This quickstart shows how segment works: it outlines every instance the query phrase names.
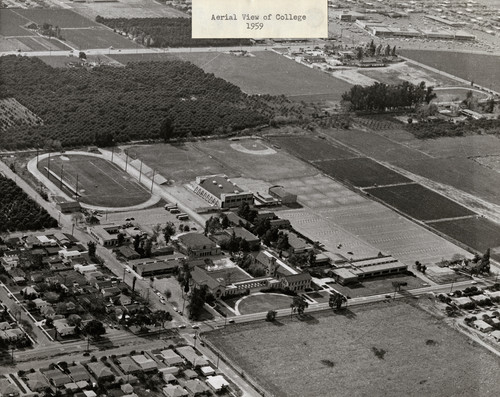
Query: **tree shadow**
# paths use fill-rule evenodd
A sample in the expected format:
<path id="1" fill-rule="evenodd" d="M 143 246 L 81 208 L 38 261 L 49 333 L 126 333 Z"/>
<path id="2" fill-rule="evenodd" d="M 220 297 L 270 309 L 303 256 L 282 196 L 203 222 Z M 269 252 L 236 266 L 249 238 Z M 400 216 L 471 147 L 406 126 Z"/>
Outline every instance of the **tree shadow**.
<path id="1" fill-rule="evenodd" d="M 302 315 L 298 317 L 299 321 L 305 322 L 306 323 L 310 325 L 314 325 L 319 323 L 319 322 L 315 317 L 310 314 L 302 314 Z"/>
<path id="2" fill-rule="evenodd" d="M 340 310 L 335 309 L 334 312 L 336 314 L 344 316 L 349 319 L 354 319 L 358 316 L 356 314 L 349 309 L 345 308 L 338 309 Z"/>
<path id="3" fill-rule="evenodd" d="M 285 324 L 275 319 L 276 320 L 271 321 L 272 324 L 279 327 L 284 326 Z"/>

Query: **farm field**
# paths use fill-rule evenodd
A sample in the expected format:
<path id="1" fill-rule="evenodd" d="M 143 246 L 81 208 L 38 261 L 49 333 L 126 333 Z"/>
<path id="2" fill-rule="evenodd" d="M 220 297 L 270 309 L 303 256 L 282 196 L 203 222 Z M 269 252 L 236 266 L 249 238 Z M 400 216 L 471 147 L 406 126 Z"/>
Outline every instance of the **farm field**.
<path id="1" fill-rule="evenodd" d="M 17 12 L 17 10 L 0 8 L 0 36 L 28 36 L 33 35 L 31 31 L 22 27 L 24 25 L 29 24 L 30 20 L 24 17 Z"/>
<path id="2" fill-rule="evenodd" d="M 214 51 L 210 52 L 174 53 L 164 55 L 167 59 L 172 56 L 191 62 L 200 67 L 207 73 L 214 73 L 216 77 L 220 77 L 238 86 L 247 94 L 262 94 L 283 95 L 292 97 L 306 95 L 312 98 L 316 95 L 321 99 L 340 100 L 343 93 L 350 89 L 351 85 L 341 80 L 331 77 L 320 71 L 311 69 L 292 60 L 288 59 L 269 50 L 270 51 L 256 51 L 250 56 L 245 57 L 232 55 L 228 53 Z M 116 55 L 112 57 L 122 63 L 134 60 L 140 60 L 142 56 L 124 55 Z M 153 55 L 156 59 L 160 55 Z"/>
<path id="3" fill-rule="evenodd" d="M 449 185 L 495 204 L 500 204 L 500 173 L 486 167 L 471 159 L 460 156 L 459 157 L 441 158 L 437 158 L 418 161 L 407 161 L 403 160 L 394 164 L 406 170 L 444 184 Z"/>
<path id="4" fill-rule="evenodd" d="M 355 159 L 335 160 L 328 160 L 317 162 L 314 164 L 325 173 L 335 179 L 344 181 L 355 186 L 364 188 L 372 186 L 377 186 L 412 182 L 411 180 L 396 172 L 368 158 L 353 158 Z"/>
<path id="5" fill-rule="evenodd" d="M 244 297 L 238 301 L 236 309 L 241 314 L 245 314 L 266 312 L 270 310 L 276 310 L 280 309 L 289 308 L 292 301 L 292 297 L 286 295 L 278 294 L 263 293 L 261 294 L 254 294 Z"/>
<path id="6" fill-rule="evenodd" d="M 445 221 L 433 222 L 430 226 L 447 235 L 480 252 L 485 252 L 488 247 L 492 249 L 500 247 L 500 225 L 482 217 L 470 217 L 472 218 Z"/>
<path id="7" fill-rule="evenodd" d="M 277 136 L 270 139 L 273 144 L 280 146 L 294 155 L 304 160 L 313 162 L 317 161 L 345 159 L 355 157 L 357 157 L 357 154 L 339 144 L 336 144 L 310 136 L 291 136 L 281 137 Z"/>
<path id="8" fill-rule="evenodd" d="M 73 188 L 76 188 L 76 179 L 78 174 L 78 190 L 81 197 L 79 201 L 90 205 L 110 207 L 124 207 L 136 205 L 146 202 L 150 196 L 149 192 L 135 180 L 115 165 L 105 160 L 98 157 L 82 155 L 67 154 L 50 157 L 50 170 L 59 176 L 63 173 L 63 180 Z M 49 157 L 38 162 L 38 169 L 45 175 L 47 175 L 46 167 L 48 167 Z M 52 176 L 49 178 L 56 186 L 60 186 L 60 181 Z M 70 195 L 72 195 L 67 188 L 62 189 Z"/>
<path id="9" fill-rule="evenodd" d="M 472 211 L 437 193 L 418 184 L 407 184 L 387 187 L 372 188 L 365 190 L 370 194 L 374 196 L 393 207 L 416 219 L 426 221 L 465 216 L 474 215 Z"/>
<path id="10" fill-rule="evenodd" d="M 495 155 L 500 155 L 500 139 L 495 135 L 473 135 L 475 136 L 453 137 L 447 137 L 425 140 L 414 139 L 413 141 L 408 143 L 408 146 L 415 149 L 426 153 L 433 157 L 445 158 L 454 157 L 466 158 L 471 157 Z"/>
<path id="11" fill-rule="evenodd" d="M 298 195 L 298 200 L 305 207 L 299 210 L 284 210 L 276 212 L 279 217 L 290 220 L 296 230 L 316 241 L 322 242 L 329 251 L 349 258 L 358 259 L 375 256 L 380 252 L 392 255 L 404 263 L 411 265 L 417 260 L 423 263 L 433 263 L 452 256 L 457 253 L 468 256 L 467 252 L 411 221 L 379 203 L 361 196 L 328 177 L 320 174 L 314 177 L 292 178 L 275 181 L 291 192 Z"/>
<path id="12" fill-rule="evenodd" d="M 59 26 L 61 29 L 66 28 L 84 28 L 94 26 L 100 26 L 96 22 L 74 12 L 74 11 L 67 9 L 45 9 L 38 8 L 34 9 L 16 9 L 15 13 L 40 25 L 44 23 L 48 23 L 54 26 Z"/>
<path id="13" fill-rule="evenodd" d="M 128 39 L 104 27 L 94 27 L 96 28 L 68 29 L 61 29 L 61 34 L 64 39 L 75 46 L 79 50 L 114 47 L 115 48 L 134 48 L 139 47 L 139 45 Z"/>
<path id="14" fill-rule="evenodd" d="M 139 18 L 146 17 L 150 18 L 155 17 L 189 17 L 185 13 L 152 0 L 121 0 L 118 2 L 100 2 L 72 3 L 72 8 L 76 10 L 81 14 L 84 15 L 93 20 L 98 15 L 108 18 L 129 18 L 132 16 Z"/>
<path id="15" fill-rule="evenodd" d="M 468 53 L 446 51 L 414 50 L 401 50 L 401 55 L 405 56 L 416 61 L 427 65 L 475 83 L 500 92 L 500 68 L 498 67 L 500 60 L 500 56 Z"/>
<path id="16" fill-rule="evenodd" d="M 496 375 L 500 369 L 500 362 L 496 357 L 426 312 L 412 305 L 402 302 L 392 302 L 352 308 L 343 315 L 336 315 L 328 312 L 309 315 L 302 321 L 285 317 L 277 319 L 282 326 L 265 322 L 236 325 L 208 333 L 204 336 L 274 396 L 388 396 L 442 396 L 445 389 L 449 396 L 497 396 L 500 392 L 500 387 Z"/>

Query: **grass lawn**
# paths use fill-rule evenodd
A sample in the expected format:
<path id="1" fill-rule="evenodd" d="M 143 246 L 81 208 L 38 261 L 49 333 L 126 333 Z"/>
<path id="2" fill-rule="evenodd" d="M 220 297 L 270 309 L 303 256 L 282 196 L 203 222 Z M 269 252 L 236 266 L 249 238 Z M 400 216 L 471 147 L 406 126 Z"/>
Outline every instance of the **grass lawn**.
<path id="1" fill-rule="evenodd" d="M 270 293 L 265 293 L 261 294 L 256 294 L 245 297 L 241 300 L 237 306 L 237 308 L 241 314 L 257 313 L 280 309 L 289 308 L 292 301 L 292 297 L 286 295 Z"/>
<path id="2" fill-rule="evenodd" d="M 423 220 L 433 220 L 471 215 L 475 214 L 468 209 L 445 197 L 419 184 L 409 184 L 405 185 L 400 185 L 385 187 L 367 189 L 366 191 L 384 202 L 416 219 Z"/>
<path id="3" fill-rule="evenodd" d="M 317 162 L 316 165 L 324 172 L 335 179 L 345 181 L 357 187 L 364 187 L 411 182 L 411 180 L 396 172 L 368 158 L 356 158 L 352 159 L 329 161 L 325 161 Z"/>
<path id="4" fill-rule="evenodd" d="M 93 205 L 112 207 L 123 207 L 136 205 L 144 202 L 149 199 L 150 195 L 143 186 L 115 165 L 103 159 L 97 157 L 80 155 L 51 156 L 50 159 L 50 170 L 60 176 L 62 171 L 64 181 L 74 188 L 76 188 L 76 179 L 78 174 L 78 189 L 82 202 Z M 47 158 L 39 161 L 38 169 L 46 175 L 47 173 L 46 169 L 49 159 Z M 61 185 L 55 177 L 51 176 L 50 178 L 57 186 Z M 68 194 L 71 194 L 68 189 Z"/>
<path id="5" fill-rule="evenodd" d="M 500 360 L 426 312 L 402 301 L 358 307 L 342 315 L 326 312 L 308 316 L 308 321 L 300 321 L 296 318 L 283 317 L 279 319 L 279 326 L 265 322 L 241 324 L 210 332 L 206 336 L 249 375 L 275 396 L 333 396 L 337 397 L 368 396 L 424 396 L 428 397 L 457 396 L 497 396 L 500 392 L 498 373 L 500 369 Z"/>

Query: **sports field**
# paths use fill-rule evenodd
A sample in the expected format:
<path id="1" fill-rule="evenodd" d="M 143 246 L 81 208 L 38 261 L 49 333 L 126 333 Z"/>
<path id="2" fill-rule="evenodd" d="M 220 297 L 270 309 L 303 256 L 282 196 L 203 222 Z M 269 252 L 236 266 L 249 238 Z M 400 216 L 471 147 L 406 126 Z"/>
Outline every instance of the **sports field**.
<path id="1" fill-rule="evenodd" d="M 339 144 L 335 144 L 316 137 L 306 136 L 287 136 L 283 137 L 277 136 L 271 138 L 271 143 L 280 146 L 294 155 L 304 160 L 313 162 L 317 161 L 328 160 L 346 159 L 348 158 L 357 157 L 357 154 L 343 146 Z"/>
<path id="2" fill-rule="evenodd" d="M 408 184 L 386 187 L 372 188 L 365 190 L 370 194 L 376 197 L 391 206 L 416 219 L 425 221 L 474 215 L 474 212 L 439 194 L 418 184 Z"/>
<path id="3" fill-rule="evenodd" d="M 364 188 L 372 186 L 379 186 L 411 182 L 411 180 L 396 172 L 368 158 L 356 158 L 351 159 L 328 161 L 320 161 L 315 163 L 316 166 L 328 175 L 338 180 L 344 181 L 355 186 Z"/>
<path id="4" fill-rule="evenodd" d="M 179 58 L 193 63 L 201 68 L 207 73 L 211 73 L 232 83 L 241 88 L 247 94 L 261 94 L 284 95 L 291 98 L 306 95 L 312 99 L 319 94 L 319 99 L 340 100 L 342 94 L 350 89 L 351 85 L 343 81 L 330 76 L 318 70 L 309 68 L 270 50 L 266 51 L 254 51 L 251 56 L 238 56 L 218 51 L 214 48 L 213 52 L 188 52 L 167 54 L 162 56 L 152 54 L 152 58 L 157 60 L 163 57 L 167 59 L 174 55 Z M 112 57 L 122 63 L 150 59 L 141 56 L 127 55 L 117 55 Z"/>
<path id="5" fill-rule="evenodd" d="M 67 185 L 62 185 L 65 192 L 72 196 L 70 189 L 78 190 L 81 202 L 90 205 L 108 207 L 125 207 L 140 204 L 147 201 L 150 195 L 143 186 L 115 165 L 103 159 L 94 156 L 76 155 L 59 155 L 50 157 L 50 171 L 57 174 L 57 178 L 47 171 L 49 158 L 38 161 L 38 169 L 45 175 L 50 175 L 50 179 L 56 186 L 61 187 L 60 174 Z M 77 185 L 77 175 L 78 177 L 78 188 Z"/>
<path id="6" fill-rule="evenodd" d="M 471 218 L 448 221 L 433 222 L 431 226 L 436 229 L 445 234 L 480 252 L 485 252 L 487 248 L 493 249 L 500 246 L 500 225 L 482 217 L 471 217 Z"/>
<path id="7" fill-rule="evenodd" d="M 392 302 L 352 308 L 343 315 L 328 312 L 312 314 L 302 321 L 296 318 L 282 317 L 278 319 L 279 325 L 266 322 L 237 325 L 206 333 L 205 337 L 268 391 L 277 397 L 356 396 L 388 397 L 413 396 L 441 397 L 446 396 L 476 396 L 487 397 L 500 395 L 500 385 L 497 374 L 500 369 L 500 361 L 493 355 L 434 317 L 412 305 L 401 302 Z"/>

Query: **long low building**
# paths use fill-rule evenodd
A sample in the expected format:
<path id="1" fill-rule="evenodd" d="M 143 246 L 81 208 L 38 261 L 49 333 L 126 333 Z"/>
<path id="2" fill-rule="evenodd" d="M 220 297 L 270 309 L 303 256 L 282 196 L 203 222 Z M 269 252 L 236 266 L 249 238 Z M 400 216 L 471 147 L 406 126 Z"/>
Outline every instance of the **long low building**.
<path id="1" fill-rule="evenodd" d="M 387 256 L 385 257 L 381 257 L 371 258 L 350 262 L 348 266 L 331 270 L 332 274 L 336 281 L 343 285 L 355 283 L 368 278 L 386 275 L 402 273 L 408 271 L 408 266 L 401 262 L 391 256 Z"/>

